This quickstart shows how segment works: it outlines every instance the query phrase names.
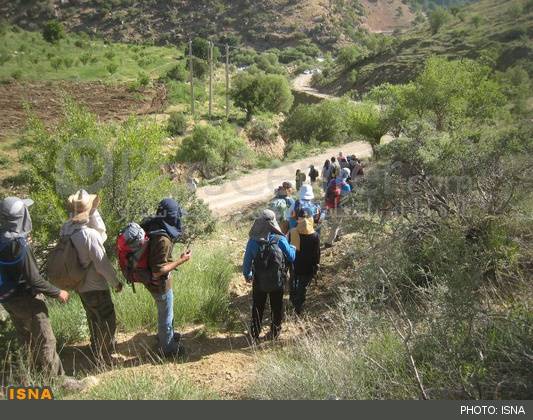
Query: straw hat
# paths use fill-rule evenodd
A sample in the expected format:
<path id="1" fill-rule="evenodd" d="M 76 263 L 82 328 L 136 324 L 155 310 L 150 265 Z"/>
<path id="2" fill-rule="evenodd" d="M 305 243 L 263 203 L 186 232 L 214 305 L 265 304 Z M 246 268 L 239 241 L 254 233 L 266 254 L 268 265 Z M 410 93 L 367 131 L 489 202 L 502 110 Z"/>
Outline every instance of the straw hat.
<path id="1" fill-rule="evenodd" d="M 80 190 L 68 197 L 68 203 L 69 209 L 71 213 L 71 220 L 76 223 L 87 221 L 92 214 L 98 207 L 100 203 L 100 199 L 97 195 L 91 194 L 84 190 Z"/>

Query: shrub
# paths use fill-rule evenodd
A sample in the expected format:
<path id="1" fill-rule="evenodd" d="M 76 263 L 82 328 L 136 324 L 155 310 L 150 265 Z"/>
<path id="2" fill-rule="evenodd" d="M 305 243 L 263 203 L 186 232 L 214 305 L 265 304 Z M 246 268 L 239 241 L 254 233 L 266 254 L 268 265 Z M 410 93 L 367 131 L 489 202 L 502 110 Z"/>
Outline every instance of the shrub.
<path id="1" fill-rule="evenodd" d="M 208 75 L 209 71 L 209 66 L 207 62 L 203 60 L 196 57 L 193 57 L 192 61 L 193 63 L 193 74 L 195 78 L 201 79 L 205 78 Z M 188 69 L 189 67 L 190 59 L 188 57 L 186 63 Z"/>
<path id="2" fill-rule="evenodd" d="M 184 68 L 182 64 L 177 64 L 169 70 L 166 74 L 166 78 L 171 80 L 183 82 L 188 81 L 189 77 L 188 71 Z"/>
<path id="3" fill-rule="evenodd" d="M 182 113 L 172 112 L 167 123 L 167 131 L 169 134 L 174 136 L 183 135 L 187 129 L 187 120 L 186 116 Z"/>
<path id="4" fill-rule="evenodd" d="M 192 44 L 192 51 L 194 56 L 202 60 L 208 60 L 209 54 L 209 41 L 205 39 L 197 37 L 193 39 Z M 218 61 L 221 54 L 219 48 L 215 46 L 213 49 L 213 61 Z"/>
<path id="5" fill-rule="evenodd" d="M 56 57 L 52 59 L 51 59 L 50 63 L 53 69 L 57 71 L 61 66 L 62 66 L 63 62 L 61 58 Z"/>
<path id="6" fill-rule="evenodd" d="M 224 174 L 235 167 L 242 167 L 242 162 L 247 151 L 246 143 L 243 139 L 239 137 L 232 126 L 226 125 L 219 127 L 215 127 L 210 125 L 204 126 L 197 125 L 194 129 L 192 135 L 184 139 L 177 155 L 178 161 L 196 163 L 200 171 L 204 177 L 209 178 L 213 176 Z"/>
<path id="7" fill-rule="evenodd" d="M 339 51 L 338 58 L 339 63 L 345 67 L 350 67 L 354 65 L 363 55 L 363 53 L 359 47 L 355 46 L 348 46 L 344 47 Z"/>
<path id="8" fill-rule="evenodd" d="M 18 80 L 22 78 L 22 71 L 20 70 L 16 70 L 11 73 L 11 76 L 14 80 Z"/>
<path id="9" fill-rule="evenodd" d="M 42 31 L 42 35 L 44 40 L 50 43 L 55 43 L 64 38 L 65 32 L 63 25 L 59 22 L 55 20 L 47 22 L 44 26 Z"/>
<path id="10" fill-rule="evenodd" d="M 246 128 L 247 133 L 249 138 L 254 142 L 260 144 L 269 144 L 275 141 L 277 137 L 277 132 L 273 123 L 271 117 L 262 115 L 253 118 L 248 124 Z"/>
<path id="11" fill-rule="evenodd" d="M 385 113 L 378 109 L 374 103 L 365 102 L 357 106 L 350 118 L 352 123 L 353 131 L 359 134 L 370 143 L 374 155 L 376 151 L 376 148 L 380 143 L 381 138 L 388 133 L 389 129 L 388 121 Z"/>
<path id="12" fill-rule="evenodd" d="M 294 99 L 286 78 L 280 75 L 266 74 L 262 73 L 256 74 L 243 73 L 236 77 L 232 86 L 231 95 L 236 105 L 245 111 L 247 115 L 247 121 L 254 114 L 258 112 L 285 113 L 289 111 L 292 105 Z"/>
<path id="13" fill-rule="evenodd" d="M 108 73 L 112 75 L 113 74 L 117 71 L 119 66 L 115 63 L 110 63 L 106 65 L 106 69 L 108 72 Z"/>
<path id="14" fill-rule="evenodd" d="M 444 7 L 438 6 L 430 13 L 429 18 L 429 22 L 432 33 L 435 34 L 439 31 L 441 27 L 449 21 L 451 17 L 449 13 Z"/>

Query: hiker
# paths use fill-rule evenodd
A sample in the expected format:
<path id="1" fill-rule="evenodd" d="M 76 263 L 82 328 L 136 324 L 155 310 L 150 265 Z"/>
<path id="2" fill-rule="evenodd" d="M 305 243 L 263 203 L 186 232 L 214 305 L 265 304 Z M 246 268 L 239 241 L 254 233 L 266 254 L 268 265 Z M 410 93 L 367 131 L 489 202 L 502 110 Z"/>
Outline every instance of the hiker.
<path id="1" fill-rule="evenodd" d="M 181 220 L 183 212 L 178 203 L 170 197 L 159 202 L 156 215 L 144 221 L 142 227 L 149 237 L 148 266 L 152 275 L 152 281 L 144 284 L 156 302 L 158 314 L 158 345 L 160 353 L 166 357 L 183 356 L 185 351 L 181 341 L 180 333 L 174 333 L 173 322 L 173 306 L 174 300 L 172 284 L 172 272 L 192 258 L 192 253 L 189 249 L 174 261 L 172 257 L 174 245 L 182 235 L 182 229 Z"/>
<path id="2" fill-rule="evenodd" d="M 289 240 L 290 244 L 295 246 L 296 250 L 296 258 L 291 272 L 290 293 L 290 300 L 297 315 L 301 315 L 306 296 L 307 288 L 318 271 L 320 260 L 320 241 L 318 233 L 314 229 L 313 214 L 308 209 L 301 209 L 298 214 L 298 225 L 289 232 Z"/>
<path id="3" fill-rule="evenodd" d="M 330 179 L 331 163 L 329 159 L 326 159 L 326 160 L 323 166 L 321 175 L 323 192 L 326 192 L 327 186 L 329 182 Z"/>
<path id="4" fill-rule="evenodd" d="M 116 314 L 109 287 L 111 286 L 117 293 L 122 291 L 122 283 L 118 280 L 116 271 L 107 256 L 104 244 L 107 239 L 106 227 L 98 211 L 100 199 L 97 195 L 90 194 L 84 190 L 79 190 L 68 198 L 68 205 L 70 216 L 69 220 L 62 226 L 60 233 L 61 238 L 69 237 L 76 250 L 79 263 L 85 272 L 84 279 L 76 288 L 86 313 L 91 340 L 91 350 L 94 356 L 99 359 L 109 359 L 115 348 Z"/>
<path id="5" fill-rule="evenodd" d="M 351 193 L 351 187 L 347 182 L 347 180 L 350 176 L 350 171 L 348 168 L 344 168 L 338 177 L 330 181 L 326 193 L 326 198 L 325 202 L 330 225 L 330 232 L 325 244 L 326 249 L 333 246 L 333 242 L 338 239 L 342 219 L 344 212 L 342 198 Z"/>
<path id="6" fill-rule="evenodd" d="M 48 314 L 48 310 L 43 295 L 57 300 L 65 304 L 69 298 L 69 293 L 54 286 L 42 278 L 30 243 L 30 236 L 32 225 L 29 209 L 34 203 L 29 199 L 22 200 L 15 197 L 8 197 L 0 202 L 0 301 L 10 316 L 16 331 L 17 336 L 21 346 L 29 350 L 33 362 L 40 366 L 46 377 L 64 375 L 64 370 L 56 349 L 56 341 Z"/>
<path id="7" fill-rule="evenodd" d="M 340 153 L 339 151 L 338 159 L 337 159 L 341 169 L 346 168 L 349 166 L 348 162 L 344 155 L 342 151 Z"/>
<path id="8" fill-rule="evenodd" d="M 353 187 L 361 180 L 361 179 L 364 175 L 364 169 L 361 161 L 354 156 L 352 156 L 351 165 L 350 167 L 351 171 L 351 176 L 350 174 L 352 188 Z"/>
<path id="9" fill-rule="evenodd" d="M 289 196 L 292 189 L 292 184 L 284 182 L 282 185 L 277 188 L 275 192 L 275 197 L 268 203 L 268 208 L 274 212 L 279 225 L 280 225 L 281 231 L 285 234 L 289 231 L 289 222 L 290 214 L 289 210 L 294 203 L 294 199 Z"/>
<path id="10" fill-rule="evenodd" d="M 339 176 L 341 168 L 335 157 L 332 157 L 331 160 L 331 169 L 330 169 L 328 182 L 328 184 L 330 180 L 334 179 L 338 176 Z"/>
<path id="11" fill-rule="evenodd" d="M 249 233 L 249 237 L 243 261 L 243 274 L 246 281 L 252 284 L 252 317 L 250 331 L 251 338 L 254 343 L 258 342 L 262 327 L 263 315 L 267 298 L 269 298 L 271 311 L 271 328 L 265 339 L 273 340 L 279 337 L 281 331 L 283 318 L 283 290 L 289 264 L 293 263 L 295 259 L 295 247 L 290 245 L 281 230 L 272 211 L 267 209 L 256 219 Z"/>
<path id="12" fill-rule="evenodd" d="M 296 172 L 295 176 L 296 190 L 299 191 L 301 187 L 306 180 L 306 176 L 299 168 Z"/>
<path id="13" fill-rule="evenodd" d="M 310 178 L 311 184 L 314 184 L 319 175 L 319 172 L 315 169 L 314 165 L 310 165 L 310 170 L 308 174 L 309 178 Z"/>
<path id="14" fill-rule="evenodd" d="M 321 210 L 320 205 L 313 202 L 314 198 L 315 198 L 312 186 L 309 184 L 303 184 L 299 191 L 299 197 L 294 203 L 289 210 L 290 215 L 289 222 L 289 228 L 292 229 L 297 226 L 298 219 L 297 214 L 302 209 L 308 209 L 313 218 L 315 225 L 319 224 L 321 220 Z"/>

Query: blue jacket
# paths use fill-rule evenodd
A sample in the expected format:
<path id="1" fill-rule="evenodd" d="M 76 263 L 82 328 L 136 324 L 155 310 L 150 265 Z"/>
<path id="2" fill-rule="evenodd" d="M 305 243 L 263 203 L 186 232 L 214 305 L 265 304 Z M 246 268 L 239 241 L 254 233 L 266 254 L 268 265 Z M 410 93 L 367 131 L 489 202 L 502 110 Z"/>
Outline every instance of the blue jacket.
<path id="1" fill-rule="evenodd" d="M 243 275 L 249 280 L 252 276 L 252 267 L 253 261 L 258 253 L 259 247 L 259 242 L 253 239 L 250 239 L 247 244 L 245 253 L 243 261 Z M 283 236 L 273 234 L 269 234 L 268 241 L 276 237 L 278 238 L 278 245 L 281 250 L 291 265 L 295 261 L 296 255 L 296 251 L 295 247 L 289 244 L 287 238 Z"/>

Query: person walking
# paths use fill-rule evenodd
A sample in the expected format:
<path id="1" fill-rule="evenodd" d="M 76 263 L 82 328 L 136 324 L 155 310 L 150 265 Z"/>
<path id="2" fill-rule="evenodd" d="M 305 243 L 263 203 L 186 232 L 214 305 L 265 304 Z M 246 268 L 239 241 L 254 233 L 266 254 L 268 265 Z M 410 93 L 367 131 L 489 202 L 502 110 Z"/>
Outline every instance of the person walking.
<path id="1" fill-rule="evenodd" d="M 326 192 L 328 183 L 329 183 L 330 177 L 331 167 L 331 163 L 329 159 L 326 159 L 326 160 L 323 166 L 321 174 L 322 186 L 324 193 Z"/>
<path id="2" fill-rule="evenodd" d="M 250 337 L 254 343 L 258 343 L 262 327 L 262 321 L 267 298 L 270 302 L 271 316 L 271 331 L 266 335 L 266 339 L 277 339 L 281 333 L 283 317 L 283 290 L 289 265 L 294 262 L 296 254 L 295 247 L 289 244 L 282 232 L 276 220 L 274 212 L 267 209 L 256 219 L 249 233 L 249 238 L 243 260 L 243 274 L 245 281 L 252 284 L 252 311 L 250 331 Z"/>
<path id="3" fill-rule="evenodd" d="M 317 170 L 314 166 L 315 165 L 310 165 L 310 170 L 308 174 L 309 177 L 312 184 L 314 184 L 316 181 L 319 175 L 318 171 Z"/>
<path id="4" fill-rule="evenodd" d="M 297 226 L 298 218 L 297 213 L 302 209 L 307 209 L 311 213 L 314 220 L 315 225 L 318 225 L 320 223 L 321 215 L 321 208 L 319 204 L 313 202 L 314 198 L 315 198 L 312 186 L 308 184 L 304 184 L 299 191 L 299 197 L 293 204 L 290 208 L 289 211 L 290 216 L 289 221 L 289 228 L 292 229 Z"/>
<path id="5" fill-rule="evenodd" d="M 104 244 L 107 239 L 106 227 L 103 220 L 98 211 L 100 200 L 98 196 L 91 194 L 84 190 L 79 190 L 68 198 L 68 206 L 71 218 L 62 226 L 60 233 L 61 238 L 69 237 L 76 250 L 79 261 L 85 272 L 84 279 L 76 289 L 79 295 L 86 314 L 91 338 L 91 350 L 96 358 L 100 360 L 109 360 L 115 348 L 116 314 L 110 290 L 111 286 L 117 293 L 122 291 L 122 283 L 118 280 L 116 271 L 107 256 Z"/>
<path id="6" fill-rule="evenodd" d="M 306 175 L 299 169 L 297 169 L 295 176 L 296 189 L 298 192 L 306 179 Z"/>
<path id="7" fill-rule="evenodd" d="M 268 207 L 271 210 L 276 214 L 276 220 L 277 220 L 282 232 L 285 234 L 289 231 L 290 208 L 294 203 L 294 199 L 289 196 L 290 189 L 285 187 L 289 187 L 288 183 L 284 183 L 276 189 L 274 198 L 269 202 Z"/>
<path id="8" fill-rule="evenodd" d="M 330 232 L 325 244 L 326 248 L 332 247 L 334 241 L 338 238 L 344 213 L 344 209 L 342 201 L 342 198 L 351 193 L 351 187 L 346 180 L 350 177 L 350 170 L 344 167 L 337 178 L 333 179 L 329 182 L 326 194 L 326 203 L 325 201 L 330 227 Z"/>
<path id="9" fill-rule="evenodd" d="M 69 298 L 69 293 L 54 286 L 42 278 L 30 243 L 30 234 L 32 230 L 32 222 L 29 209 L 33 204 L 33 200 L 27 199 L 22 200 L 16 197 L 8 197 L 0 202 L 0 301 L 12 320 L 20 345 L 27 350 L 31 356 L 32 363 L 40 367 L 42 373 L 47 377 L 56 377 L 64 375 L 64 369 L 56 349 L 56 339 L 52 329 L 44 296 L 52 298 L 66 304 Z"/>
<path id="10" fill-rule="evenodd" d="M 178 203 L 170 197 L 159 202 L 156 215 L 144 221 L 141 226 L 149 236 L 148 266 L 152 274 L 152 281 L 144 285 L 152 295 L 157 305 L 158 319 L 158 350 L 164 357 L 180 357 L 184 355 L 185 349 L 181 342 L 181 335 L 175 332 L 173 327 L 174 313 L 173 309 L 174 299 L 172 284 L 172 272 L 180 266 L 191 259 L 192 253 L 189 249 L 176 260 L 172 259 L 173 247 L 182 235 L 182 227 L 181 220 L 183 213 Z"/>
<path id="11" fill-rule="evenodd" d="M 339 163 L 335 157 L 331 157 L 331 168 L 329 173 L 329 177 L 328 184 L 330 180 L 334 179 L 339 176 L 341 168 Z"/>
<path id="12" fill-rule="evenodd" d="M 290 231 L 289 236 L 290 244 L 294 245 L 296 250 L 296 257 L 291 275 L 290 290 L 290 300 L 297 315 L 301 315 L 306 297 L 307 288 L 318 271 L 320 260 L 320 239 L 318 234 L 314 229 L 313 214 L 307 209 L 301 209 L 298 214 L 298 225 Z"/>

